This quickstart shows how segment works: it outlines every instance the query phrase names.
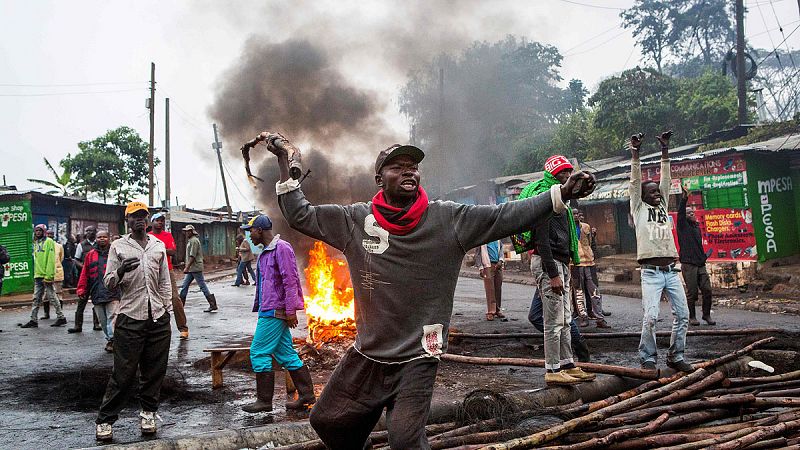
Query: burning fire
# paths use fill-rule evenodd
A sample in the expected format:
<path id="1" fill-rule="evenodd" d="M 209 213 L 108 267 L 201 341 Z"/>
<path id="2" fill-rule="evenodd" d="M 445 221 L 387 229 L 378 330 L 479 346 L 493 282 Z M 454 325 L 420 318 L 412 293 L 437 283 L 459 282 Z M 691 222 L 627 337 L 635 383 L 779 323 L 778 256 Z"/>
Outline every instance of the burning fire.
<path id="1" fill-rule="evenodd" d="M 310 342 L 325 342 L 342 335 L 352 335 L 354 331 L 354 294 L 349 275 L 347 263 L 343 260 L 332 258 L 328 255 L 325 245 L 317 240 L 309 253 L 309 260 L 308 265 L 304 271 L 308 288 L 308 295 L 304 296 L 306 313 L 308 318 L 309 338 Z"/>

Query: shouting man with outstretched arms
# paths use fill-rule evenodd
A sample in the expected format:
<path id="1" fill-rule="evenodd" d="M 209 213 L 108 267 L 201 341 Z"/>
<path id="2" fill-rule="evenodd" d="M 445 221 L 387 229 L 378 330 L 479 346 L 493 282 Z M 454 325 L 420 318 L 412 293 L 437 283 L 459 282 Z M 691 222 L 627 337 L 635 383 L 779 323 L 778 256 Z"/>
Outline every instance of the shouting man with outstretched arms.
<path id="1" fill-rule="evenodd" d="M 422 186 L 419 165 L 425 155 L 419 148 L 409 145 L 393 145 L 377 154 L 374 177 L 378 191 L 369 203 L 313 205 L 306 199 L 297 181 L 289 177 L 289 152 L 295 148 L 282 135 L 264 132 L 258 137 L 278 159 L 281 180 L 276 185 L 279 206 L 290 226 L 343 252 L 347 259 L 355 293 L 357 337 L 354 344 L 339 363 L 311 412 L 310 422 L 324 443 L 331 449 L 361 449 L 385 408 L 390 448 L 429 449 L 425 430 L 439 357 L 446 349 L 448 329 L 459 270 L 465 251 L 488 242 L 530 229 L 531 224 L 548 219 L 551 215 L 565 210 L 565 201 L 588 195 L 594 188 L 594 177 L 587 173 L 576 173 L 563 185 L 556 185 L 543 194 L 521 201 L 514 201 L 499 205 L 467 205 L 441 201 L 430 202 Z"/>

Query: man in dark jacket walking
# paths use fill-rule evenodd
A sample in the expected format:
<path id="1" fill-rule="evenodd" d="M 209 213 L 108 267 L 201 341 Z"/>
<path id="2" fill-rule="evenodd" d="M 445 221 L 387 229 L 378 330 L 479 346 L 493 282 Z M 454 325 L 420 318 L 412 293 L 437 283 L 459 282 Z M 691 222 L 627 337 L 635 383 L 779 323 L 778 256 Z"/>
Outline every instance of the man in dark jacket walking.
<path id="1" fill-rule="evenodd" d="M 110 244 L 108 232 L 99 230 L 96 235 L 96 248 L 91 249 L 88 253 L 84 255 L 83 268 L 80 275 L 77 288 L 77 295 L 85 301 L 91 299 L 94 312 L 97 316 L 107 341 L 105 351 L 113 352 L 113 327 L 112 318 L 119 302 L 119 289 L 107 289 L 103 281 L 107 263 Z"/>
<path id="2" fill-rule="evenodd" d="M 705 264 L 708 256 L 703 249 L 701 231 L 693 208 L 687 208 L 689 193 L 684 186 L 677 214 L 677 232 L 680 249 L 679 253 L 682 270 L 687 292 L 687 299 L 689 310 L 689 325 L 696 326 L 701 325 L 696 316 L 696 305 L 699 290 L 702 295 L 702 319 L 710 325 L 714 325 L 717 323 L 711 319 L 712 291 L 710 280 Z"/>

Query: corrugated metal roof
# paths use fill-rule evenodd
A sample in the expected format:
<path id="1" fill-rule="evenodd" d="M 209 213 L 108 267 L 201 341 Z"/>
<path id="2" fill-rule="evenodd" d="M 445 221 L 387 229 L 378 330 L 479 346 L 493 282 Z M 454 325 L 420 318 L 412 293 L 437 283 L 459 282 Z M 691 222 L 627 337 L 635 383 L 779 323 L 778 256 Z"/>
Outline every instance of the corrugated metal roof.
<path id="1" fill-rule="evenodd" d="M 191 223 L 207 224 L 210 223 L 233 223 L 238 224 L 238 220 L 230 220 L 224 217 L 194 213 L 186 211 L 175 210 L 170 212 L 170 222 Z"/>

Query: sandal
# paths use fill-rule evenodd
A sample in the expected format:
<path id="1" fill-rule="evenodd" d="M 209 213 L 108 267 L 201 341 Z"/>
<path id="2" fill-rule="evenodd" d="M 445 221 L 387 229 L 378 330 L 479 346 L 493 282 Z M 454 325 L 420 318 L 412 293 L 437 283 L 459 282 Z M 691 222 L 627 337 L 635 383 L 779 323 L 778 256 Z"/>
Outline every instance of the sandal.
<path id="1" fill-rule="evenodd" d="M 503 313 L 498 310 L 494 315 L 498 318 L 502 318 L 500 319 L 506 318 L 506 317 Z"/>
<path id="2" fill-rule="evenodd" d="M 486 313 L 486 320 L 489 321 L 493 321 L 495 316 L 495 313 Z"/>

